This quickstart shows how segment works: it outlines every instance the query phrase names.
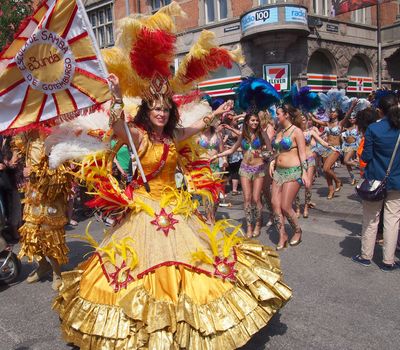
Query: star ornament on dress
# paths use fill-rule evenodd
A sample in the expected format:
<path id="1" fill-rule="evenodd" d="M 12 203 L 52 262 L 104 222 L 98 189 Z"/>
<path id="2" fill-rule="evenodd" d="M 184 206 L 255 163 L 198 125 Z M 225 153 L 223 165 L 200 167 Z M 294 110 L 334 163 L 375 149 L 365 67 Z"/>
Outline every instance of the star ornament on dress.
<path id="1" fill-rule="evenodd" d="M 179 223 L 179 221 L 173 218 L 173 213 L 167 213 L 163 207 L 159 214 L 156 214 L 156 218 L 150 222 L 157 227 L 157 231 L 163 230 L 162 231 L 167 238 L 170 230 L 175 230 L 175 229 L 174 225 L 178 223 Z"/>
<path id="2" fill-rule="evenodd" d="M 134 280 L 130 273 L 130 268 L 126 265 L 125 261 L 123 261 L 120 267 L 116 266 L 115 267 L 115 272 L 109 274 L 110 282 L 110 284 L 114 289 L 117 292 L 123 288 L 126 288 L 128 284 Z"/>
<path id="3" fill-rule="evenodd" d="M 234 281 L 236 280 L 236 276 L 234 275 L 238 272 L 235 268 L 236 261 L 236 257 L 233 261 L 228 261 L 228 258 L 221 259 L 219 256 L 216 256 L 214 262 L 213 266 L 215 267 L 214 274 L 215 275 L 221 277 L 223 280 L 228 279 Z"/>

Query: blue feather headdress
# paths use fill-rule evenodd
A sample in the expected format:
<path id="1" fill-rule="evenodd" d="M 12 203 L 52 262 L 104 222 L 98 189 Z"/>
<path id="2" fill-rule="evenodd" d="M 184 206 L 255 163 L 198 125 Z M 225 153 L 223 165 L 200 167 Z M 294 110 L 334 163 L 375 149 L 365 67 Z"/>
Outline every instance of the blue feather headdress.
<path id="1" fill-rule="evenodd" d="M 369 101 L 367 99 L 363 98 L 358 99 L 356 98 L 349 98 L 348 101 L 345 102 L 343 111 L 346 113 L 349 111 L 352 105 L 354 100 L 357 100 L 357 104 L 355 106 L 352 111 L 351 116 L 355 116 L 358 112 L 363 110 L 367 108 L 371 105 Z"/>
<path id="2" fill-rule="evenodd" d="M 207 101 L 210 106 L 211 106 L 212 110 L 215 110 L 225 102 L 225 100 L 221 98 L 218 98 L 213 100 L 211 96 L 207 94 L 205 94 L 200 98 L 203 100 Z"/>
<path id="3" fill-rule="evenodd" d="M 304 112 L 312 112 L 316 110 L 321 104 L 320 98 L 316 92 L 310 92 L 311 88 L 307 86 L 298 89 L 297 84 L 292 84 L 291 89 L 285 94 L 283 99 L 283 103 L 289 104 L 296 108 L 300 109 Z"/>
<path id="4" fill-rule="evenodd" d="M 250 77 L 243 80 L 239 86 L 236 90 L 237 96 L 237 103 L 240 108 L 245 111 L 250 112 L 255 112 L 265 110 L 274 104 L 279 103 L 281 96 L 273 86 L 269 83 L 263 79 Z"/>
<path id="5" fill-rule="evenodd" d="M 339 90 L 335 88 L 336 89 L 330 89 L 326 94 L 324 93 L 320 93 L 318 94 L 320 98 L 322 106 L 325 110 L 327 113 L 340 110 L 340 111 L 344 111 L 348 102 L 348 98 L 345 94 L 345 90 Z"/>

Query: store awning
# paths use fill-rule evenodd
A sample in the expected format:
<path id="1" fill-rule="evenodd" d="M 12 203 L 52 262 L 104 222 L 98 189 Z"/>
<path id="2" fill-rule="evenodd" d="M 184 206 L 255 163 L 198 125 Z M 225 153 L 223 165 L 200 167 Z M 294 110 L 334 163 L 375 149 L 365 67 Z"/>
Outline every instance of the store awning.
<path id="1" fill-rule="evenodd" d="M 222 78 L 209 80 L 199 83 L 198 87 L 200 91 L 213 97 L 221 96 L 234 95 L 235 93 L 234 89 L 239 86 L 240 82 L 241 82 L 242 78 L 241 76 L 231 76 L 233 77 Z"/>
<path id="2" fill-rule="evenodd" d="M 318 92 L 325 92 L 331 89 L 332 88 L 337 88 L 337 75 L 333 75 L 321 74 L 308 73 L 310 74 L 307 74 L 307 84 L 311 89 L 311 91 Z"/>

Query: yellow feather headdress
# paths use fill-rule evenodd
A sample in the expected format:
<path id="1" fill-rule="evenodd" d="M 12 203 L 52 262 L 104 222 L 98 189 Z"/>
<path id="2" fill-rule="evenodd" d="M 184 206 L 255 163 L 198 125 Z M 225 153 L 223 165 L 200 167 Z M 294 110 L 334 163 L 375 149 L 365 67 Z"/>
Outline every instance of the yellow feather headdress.
<path id="1" fill-rule="evenodd" d="M 109 72 L 117 75 L 120 81 L 121 88 L 124 96 L 137 97 L 149 101 L 153 95 L 154 100 L 163 95 L 167 98 L 174 94 L 184 94 L 194 89 L 199 81 L 204 80 L 210 72 L 214 71 L 223 66 L 230 69 L 233 61 L 242 63 L 243 59 L 240 50 L 231 51 L 218 47 L 215 43 L 215 34 L 209 31 L 203 31 L 197 41 L 182 61 L 175 75 L 173 75 L 171 70 L 176 54 L 176 42 L 177 36 L 174 18 L 185 16 L 180 6 L 174 1 L 169 5 L 164 7 L 154 14 L 149 16 L 138 15 L 127 17 L 120 21 L 117 35 L 116 46 L 112 48 L 101 50 Z M 166 86 L 160 89 L 160 81 Z"/>

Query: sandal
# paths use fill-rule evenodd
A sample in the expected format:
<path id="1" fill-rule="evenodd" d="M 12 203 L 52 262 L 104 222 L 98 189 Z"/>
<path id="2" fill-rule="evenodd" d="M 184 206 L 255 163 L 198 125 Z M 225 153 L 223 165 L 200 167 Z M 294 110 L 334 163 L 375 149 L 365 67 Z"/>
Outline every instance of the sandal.
<path id="1" fill-rule="evenodd" d="M 240 195 L 242 193 L 239 191 L 231 191 L 231 195 L 234 196 Z"/>
<path id="2" fill-rule="evenodd" d="M 68 225 L 73 226 L 78 226 L 78 222 L 72 219 L 68 222 Z"/>

